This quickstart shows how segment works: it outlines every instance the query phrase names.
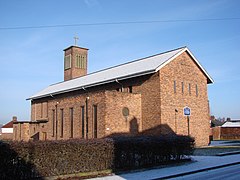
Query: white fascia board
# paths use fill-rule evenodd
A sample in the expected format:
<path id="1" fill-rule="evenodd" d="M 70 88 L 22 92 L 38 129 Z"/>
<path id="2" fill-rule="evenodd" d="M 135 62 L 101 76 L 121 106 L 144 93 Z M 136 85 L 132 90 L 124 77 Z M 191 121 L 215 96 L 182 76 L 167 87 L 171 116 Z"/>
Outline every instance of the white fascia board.
<path id="1" fill-rule="evenodd" d="M 214 83 L 214 81 L 211 77 L 199 62 L 187 47 L 186 50 L 192 57 L 197 64 L 209 79 L 211 82 L 212 83 Z"/>
<path id="2" fill-rule="evenodd" d="M 155 72 L 157 72 L 158 71 L 169 63 L 174 59 L 184 52 L 186 49 L 187 48 L 183 48 L 182 50 L 170 58 L 166 61 L 156 68 Z"/>
<path id="3" fill-rule="evenodd" d="M 186 51 L 190 54 L 193 59 L 204 73 L 211 82 L 212 83 L 214 83 L 214 81 L 211 77 L 206 71 L 203 67 L 198 61 L 195 57 L 187 47 L 186 47 L 183 49 L 168 60 L 159 66 L 155 71 L 156 72 L 158 71 L 165 66 L 170 62 L 181 54 Z"/>

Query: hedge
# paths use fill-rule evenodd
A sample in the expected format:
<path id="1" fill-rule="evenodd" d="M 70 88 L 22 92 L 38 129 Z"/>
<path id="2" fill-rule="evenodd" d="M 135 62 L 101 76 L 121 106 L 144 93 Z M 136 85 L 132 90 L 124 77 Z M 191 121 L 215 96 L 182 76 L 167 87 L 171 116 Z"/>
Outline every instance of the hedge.
<path id="1" fill-rule="evenodd" d="M 168 163 L 172 161 L 178 161 L 193 153 L 194 145 L 194 139 L 190 137 L 186 136 L 140 136 L 138 137 L 117 137 L 113 138 L 115 143 L 115 152 L 114 165 L 114 169 L 122 169 L 124 170 L 140 168 L 159 165 Z"/>
<path id="2" fill-rule="evenodd" d="M 100 139 L 84 140 L 76 139 L 61 141 L 46 141 L 24 142 L 0 142 L 0 177 L 4 179 L 20 179 L 39 178 L 49 176 L 54 176 L 66 174 L 71 174 L 83 172 L 99 171 L 108 169 L 115 171 L 153 166 L 162 164 L 174 160 L 179 160 L 192 153 L 194 146 L 194 141 L 192 138 L 185 136 L 159 137 L 141 136 L 136 137 L 119 137 Z"/>

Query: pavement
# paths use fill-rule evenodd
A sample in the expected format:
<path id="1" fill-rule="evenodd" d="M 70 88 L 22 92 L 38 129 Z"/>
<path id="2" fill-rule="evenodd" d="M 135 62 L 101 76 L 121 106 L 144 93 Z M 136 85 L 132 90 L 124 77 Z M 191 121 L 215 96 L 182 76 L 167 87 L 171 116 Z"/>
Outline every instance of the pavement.
<path id="1" fill-rule="evenodd" d="M 216 146 L 225 146 L 223 147 L 234 146 L 232 147 L 236 146 L 240 146 L 240 140 L 234 140 L 230 141 L 232 140 L 225 141 L 221 140 L 223 141 L 220 140 L 218 141 L 212 141 L 210 145 L 208 145 L 213 147 Z"/>
<path id="2" fill-rule="evenodd" d="M 141 171 L 116 175 L 106 176 L 105 177 L 93 178 L 95 180 L 133 180 L 137 179 L 135 180 L 162 179 L 168 179 L 185 175 L 192 174 L 218 168 L 225 167 L 233 165 L 240 164 L 240 154 L 232 154 L 234 155 L 222 156 L 191 156 L 192 160 L 192 162 L 181 164 L 182 165 L 169 166 L 156 169 L 146 170 Z"/>

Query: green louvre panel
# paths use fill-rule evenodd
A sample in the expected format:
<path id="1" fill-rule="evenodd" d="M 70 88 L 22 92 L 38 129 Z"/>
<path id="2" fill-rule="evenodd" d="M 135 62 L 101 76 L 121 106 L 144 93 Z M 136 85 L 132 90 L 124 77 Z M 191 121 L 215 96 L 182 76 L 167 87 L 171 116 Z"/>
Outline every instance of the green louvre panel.
<path id="1" fill-rule="evenodd" d="M 64 70 L 72 68 L 71 67 L 71 54 L 66 56 L 65 55 L 64 62 Z"/>
<path id="2" fill-rule="evenodd" d="M 77 54 L 76 57 L 76 63 L 75 63 L 77 68 L 85 69 L 86 67 L 86 55 L 81 55 Z"/>

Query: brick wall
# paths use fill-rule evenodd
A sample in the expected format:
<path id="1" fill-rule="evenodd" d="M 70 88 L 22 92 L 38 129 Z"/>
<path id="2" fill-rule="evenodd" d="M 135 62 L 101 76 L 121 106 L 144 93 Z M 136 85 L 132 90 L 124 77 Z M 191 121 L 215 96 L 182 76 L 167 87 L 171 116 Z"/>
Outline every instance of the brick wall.
<path id="1" fill-rule="evenodd" d="M 144 77 L 140 77 L 142 83 L 140 85 L 134 86 L 133 91 L 134 92 L 141 94 L 142 108 L 142 130 L 146 130 L 157 126 L 162 123 L 161 122 L 160 105 L 160 96 L 159 92 L 160 86 L 159 78 L 159 74 L 158 72 L 154 74 L 153 75 Z M 147 78 L 147 79 L 144 78 L 148 77 Z"/>
<path id="2" fill-rule="evenodd" d="M 130 124 L 132 120 L 136 120 L 138 125 L 138 131 L 141 131 L 142 127 L 141 116 L 141 95 L 124 92 L 117 92 L 116 90 L 112 91 L 101 91 L 78 94 L 72 93 L 72 96 L 57 96 L 51 99 L 46 99 L 48 106 L 48 122 L 44 124 L 40 125 L 32 123 L 30 133 L 32 137 L 34 128 L 34 132 L 40 131 L 40 137 L 38 138 L 42 139 L 41 133 L 46 131 L 47 135 L 47 139 L 53 140 L 56 139 L 67 139 L 71 138 L 71 119 L 70 108 L 73 108 L 73 138 L 82 138 L 82 131 L 84 131 L 84 138 L 94 138 L 94 130 L 98 129 L 97 130 L 97 137 L 103 137 L 115 133 L 130 132 Z M 38 101 L 32 101 L 33 113 L 35 113 L 35 107 L 37 116 L 32 116 L 33 118 L 38 117 L 39 111 L 41 111 L 39 104 L 43 103 Z M 122 114 L 123 107 L 128 107 L 130 111 L 130 114 L 127 118 L 127 123 L 125 118 Z M 95 105 L 97 108 L 97 128 L 95 128 L 94 117 L 94 113 L 93 111 Z M 82 109 L 84 106 L 84 130 L 82 130 Z M 63 111 L 63 135 L 62 132 L 62 117 L 61 111 Z M 86 98 L 87 100 L 88 108 L 86 108 Z M 88 113 L 88 124 L 87 121 L 87 115 Z M 89 112 L 86 114 L 86 110 Z M 57 115 L 57 121 L 55 120 Z M 31 120 L 35 122 L 35 119 Z M 44 128 L 40 127 L 44 125 Z M 87 126 L 88 128 L 88 134 L 87 131 Z"/>
<path id="3" fill-rule="evenodd" d="M 13 133 L 2 133 L 0 137 L 1 140 L 13 140 Z"/>
<path id="4" fill-rule="evenodd" d="M 238 127 L 223 127 L 217 126 L 219 127 L 214 127 L 212 128 L 213 140 L 231 140 L 238 139 L 239 141 L 240 137 L 240 128 Z"/>
<path id="5" fill-rule="evenodd" d="M 71 55 L 71 68 L 69 69 L 64 70 L 64 81 L 73 79 L 78 77 L 83 76 L 87 74 L 87 66 L 88 60 L 87 62 L 88 56 L 88 49 L 77 47 L 75 45 L 64 50 L 65 52 L 65 56 L 70 55 Z M 86 68 L 81 69 L 76 67 L 76 54 L 80 54 L 85 56 L 86 58 Z"/>
<path id="6" fill-rule="evenodd" d="M 240 139 L 240 128 L 238 127 L 221 127 L 220 139 L 223 140 L 227 140 Z"/>
<path id="7" fill-rule="evenodd" d="M 109 135 L 116 133 L 128 133 L 135 134 L 141 131 L 142 131 L 141 104 L 141 94 L 137 94 L 122 92 L 108 91 L 104 94 L 106 95 L 105 124 L 106 122 L 105 129 L 106 133 L 105 134 L 106 136 Z M 129 116 L 124 116 L 122 110 L 123 112 L 123 108 L 128 108 L 129 112 Z"/>
<path id="8" fill-rule="evenodd" d="M 28 122 L 17 122 L 13 124 L 13 140 L 21 141 L 20 140 L 26 141 L 30 140 L 30 123 Z"/>
<path id="9" fill-rule="evenodd" d="M 31 109 L 31 120 L 48 120 L 48 102 L 46 101 L 39 101 L 39 102 L 35 104 L 36 103 L 32 104 Z"/>
<path id="10" fill-rule="evenodd" d="M 149 75 L 141 76 L 118 82 L 113 82 L 108 84 L 80 90 L 37 100 L 32 101 L 31 121 L 47 120 L 47 123 L 43 123 L 37 127 L 37 125 L 33 125 L 30 129 L 30 135 L 34 134 L 33 126 L 35 126 L 35 132 L 40 131 L 39 139 L 57 139 L 82 138 L 82 131 L 84 131 L 84 138 L 93 138 L 96 124 L 94 121 L 94 107 L 97 107 L 97 137 L 103 137 L 112 133 L 127 132 L 131 129 L 129 124 L 134 123 L 138 130 L 146 132 L 161 127 L 161 133 L 174 133 L 187 135 L 188 131 L 187 117 L 183 116 L 183 108 L 188 105 L 191 109 L 190 124 L 189 128 L 191 136 L 195 137 L 198 146 L 207 145 L 209 137 L 209 113 L 207 89 L 207 79 L 202 71 L 196 65 L 187 52 L 185 52 L 165 66 L 159 72 Z M 123 107 L 128 107 L 131 115 L 126 119 L 122 115 L 122 111 Z M 71 122 L 71 107 L 73 110 L 73 125 Z M 174 89 L 174 80 L 176 84 L 176 93 Z M 84 117 L 84 128 L 82 122 L 82 117 Z M 82 115 L 82 109 L 84 106 L 84 115 Z M 86 108 L 86 99 L 88 105 Z M 62 118 L 63 120 L 63 129 L 62 126 Z M 182 83 L 184 87 L 182 91 Z M 88 118 L 88 126 L 86 125 Z M 70 136 L 73 132 L 73 137 Z M 132 92 L 130 94 L 130 87 Z M 63 118 L 61 117 L 63 112 Z"/>
<path id="11" fill-rule="evenodd" d="M 47 100 L 48 102 L 48 122 L 44 125 L 44 129 L 47 134 L 47 139 L 53 140 L 56 139 L 82 138 L 82 113 L 81 108 L 84 107 L 84 137 L 92 138 L 93 136 L 92 130 L 93 126 L 93 116 L 92 111 L 93 105 L 97 105 L 98 109 L 100 109 L 98 112 L 98 117 L 99 125 L 104 124 L 103 119 L 103 115 L 101 109 L 104 109 L 105 104 L 103 100 L 104 98 L 104 92 L 94 92 L 96 93 L 73 94 L 69 97 L 70 96 L 56 96 L 52 98 Z M 88 110 L 88 126 L 89 132 L 87 135 L 86 128 L 86 110 Z M 32 107 L 33 106 L 37 107 L 38 101 L 32 103 Z M 86 108 L 86 98 L 89 97 L 88 102 L 88 108 Z M 63 112 L 63 118 L 61 117 Z M 73 121 L 71 120 L 73 117 Z M 98 127 L 101 129 L 103 128 Z"/>
<path id="12" fill-rule="evenodd" d="M 201 70 L 197 66 L 186 51 L 169 63 L 160 70 L 160 80 L 161 122 L 163 124 L 167 124 L 171 130 L 178 134 L 188 135 L 188 127 L 187 118 L 183 114 L 183 109 L 186 105 L 191 108 L 190 124 L 189 128 L 191 136 L 195 137 L 196 143 L 198 146 L 207 145 L 209 137 L 209 127 L 210 129 L 209 120 L 208 95 L 207 94 L 207 79 Z M 174 90 L 174 80 L 176 84 L 176 90 Z M 196 90 L 196 84 L 197 86 L 197 93 Z"/>

